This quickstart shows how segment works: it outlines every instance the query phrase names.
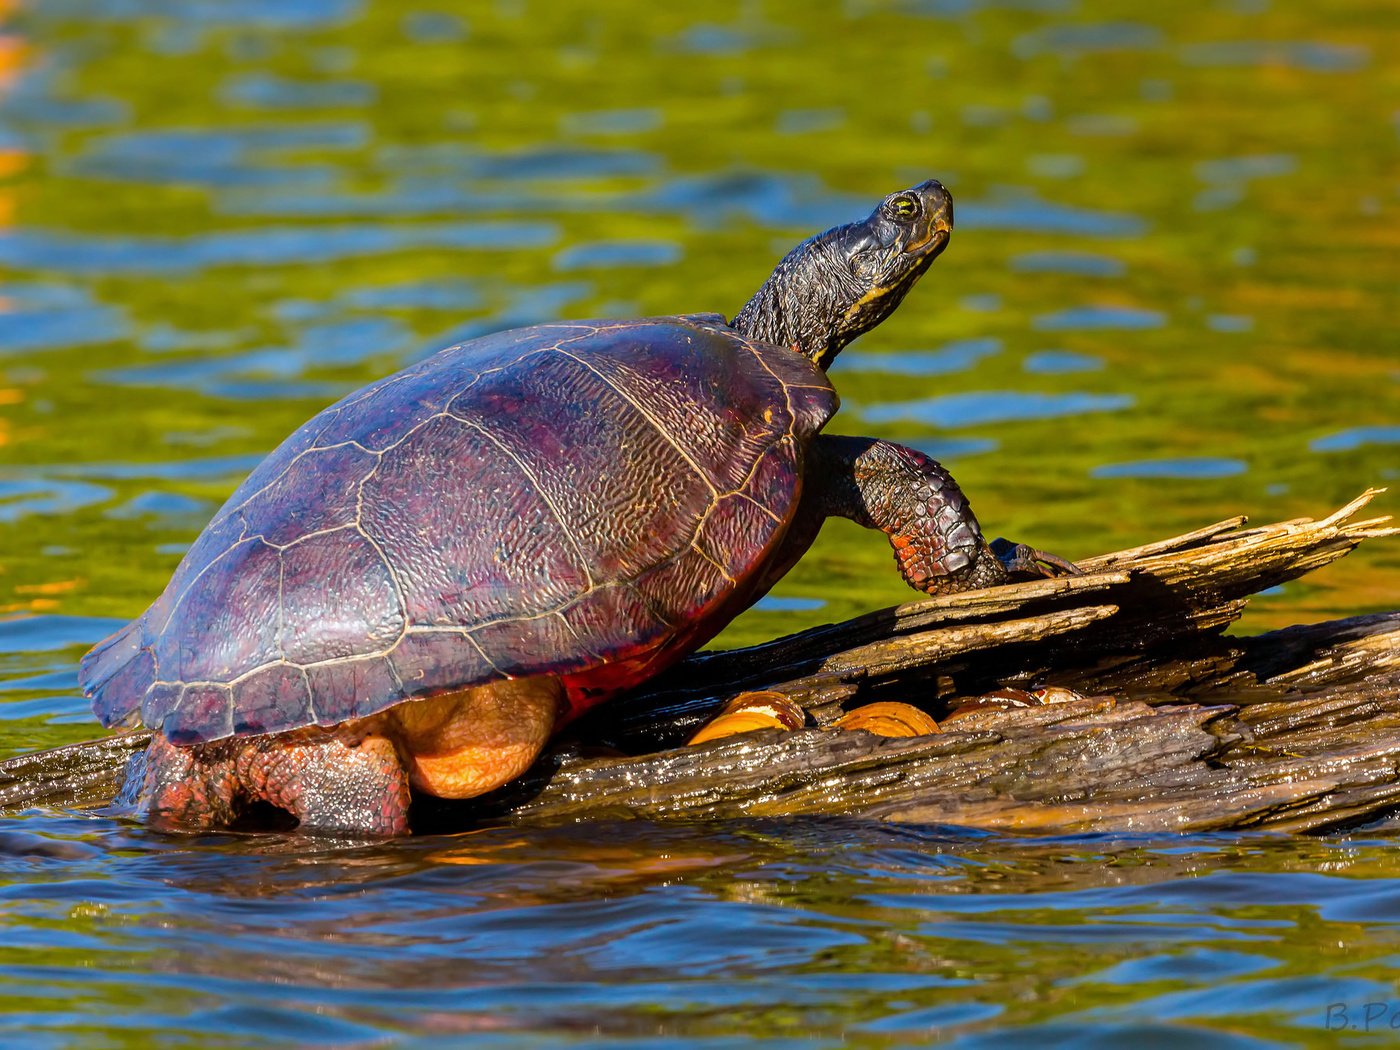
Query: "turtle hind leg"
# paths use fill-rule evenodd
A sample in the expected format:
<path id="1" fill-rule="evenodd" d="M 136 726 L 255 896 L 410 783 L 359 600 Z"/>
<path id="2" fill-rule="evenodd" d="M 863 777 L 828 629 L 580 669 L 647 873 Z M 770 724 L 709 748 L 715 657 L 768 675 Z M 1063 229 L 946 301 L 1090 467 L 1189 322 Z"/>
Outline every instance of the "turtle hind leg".
<path id="1" fill-rule="evenodd" d="M 235 764 L 244 803 L 264 802 L 297 818 L 299 830 L 385 836 L 409 834 L 408 812 L 410 797 L 408 777 L 396 747 L 387 737 L 373 733 L 358 739 L 339 733 L 312 732 L 288 737 L 262 737 L 248 742 L 239 752 Z"/>
<path id="2" fill-rule="evenodd" d="M 179 746 L 172 744 L 162 733 L 156 733 L 146 751 L 129 766 L 127 782 L 117 800 L 118 809 L 129 805 L 133 813 L 151 826 L 161 830 L 204 831 L 227 827 L 236 819 L 240 792 L 232 758 L 234 747 L 223 742 L 211 745 Z"/>
<path id="3" fill-rule="evenodd" d="M 262 803 L 291 815 L 302 830 L 392 836 L 408 832 L 409 789 L 407 776 L 394 744 L 381 735 L 369 735 L 359 739 L 314 730 L 307 732 L 184 746 L 174 745 L 158 732 L 144 755 L 133 763 L 119 803 L 129 803 L 135 814 L 159 830 L 197 832 L 239 827 Z"/>

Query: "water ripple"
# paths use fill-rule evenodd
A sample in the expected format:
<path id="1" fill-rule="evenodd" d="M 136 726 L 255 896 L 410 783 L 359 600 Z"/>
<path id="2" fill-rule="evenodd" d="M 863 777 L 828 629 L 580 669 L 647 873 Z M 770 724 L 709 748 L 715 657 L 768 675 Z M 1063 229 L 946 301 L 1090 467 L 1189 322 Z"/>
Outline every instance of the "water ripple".
<path id="1" fill-rule="evenodd" d="M 0 354 L 19 354 L 25 352 L 114 341 L 124 337 L 130 328 L 126 311 L 93 301 L 80 289 L 70 286 L 13 283 L 0 286 Z"/>
<path id="2" fill-rule="evenodd" d="M 1091 476 L 1098 478 L 1214 478 L 1233 476 L 1247 472 L 1248 465 L 1241 460 L 1222 457 L 1177 457 L 1106 464 L 1094 467 L 1091 471 Z"/>
<path id="3" fill-rule="evenodd" d="M 1400 425 L 1375 425 L 1350 428 L 1312 440 L 1308 445 L 1311 450 L 1317 452 L 1330 452 L 1351 451 L 1369 445 L 1381 445 L 1400 444 Z"/>
<path id="4" fill-rule="evenodd" d="M 877 423 L 904 420 L 913 420 L 945 428 L 953 428 L 1022 420 L 1049 419 L 1092 413 L 1117 411 L 1131 407 L 1135 399 L 1128 395 L 1106 395 L 1077 392 L 1057 394 L 1004 391 L 985 391 L 941 396 L 918 400 L 866 406 L 857 410 L 864 419 Z"/>
<path id="5" fill-rule="evenodd" d="M 1040 330 L 1111 329 L 1136 330 L 1162 327 L 1166 317 L 1159 311 L 1120 306 L 1087 305 L 1068 308 L 1039 316 L 1034 319 L 1034 327 Z"/>
<path id="6" fill-rule="evenodd" d="M 362 0 L 299 0 L 294 4 L 281 0 L 183 0 L 178 4 L 159 6 L 161 19 L 186 21 L 200 25 L 255 26 L 297 29 L 344 23 L 362 8 Z M 142 21 L 152 17 L 152 5 L 146 0 L 46 0 L 40 10 L 46 20 L 85 19 L 101 22 Z"/>
<path id="7" fill-rule="evenodd" d="M 0 263 L 35 268 L 54 268 L 76 273 L 167 273 L 223 265 L 263 267 L 293 263 L 312 264 L 420 248 L 504 251 L 549 246 L 557 240 L 560 232 L 553 223 L 500 220 L 413 225 L 366 225 L 265 227 L 254 230 L 232 230 L 184 238 L 57 234 L 34 229 L 0 233 Z"/>
<path id="8" fill-rule="evenodd" d="M 111 498 L 111 490 L 103 486 L 77 481 L 65 481 L 51 478 L 31 477 L 0 479 L 0 522 L 12 522 L 35 515 L 66 514 L 80 508 L 102 503 Z"/>
<path id="9" fill-rule="evenodd" d="M 1099 357 L 1067 351 L 1047 350 L 1033 353 L 1027 356 L 1022 364 L 1024 370 L 1033 374 L 1064 374 L 1078 372 L 1098 371 L 1104 368 L 1104 361 Z"/>
<path id="10" fill-rule="evenodd" d="M 878 373 L 917 376 L 944 375 L 968 370 L 984 359 L 1002 352 L 1003 342 L 998 338 L 980 337 L 953 341 L 936 350 L 922 351 L 873 352 L 857 348 L 845 351 L 836 361 L 832 368 L 833 372 Z"/>

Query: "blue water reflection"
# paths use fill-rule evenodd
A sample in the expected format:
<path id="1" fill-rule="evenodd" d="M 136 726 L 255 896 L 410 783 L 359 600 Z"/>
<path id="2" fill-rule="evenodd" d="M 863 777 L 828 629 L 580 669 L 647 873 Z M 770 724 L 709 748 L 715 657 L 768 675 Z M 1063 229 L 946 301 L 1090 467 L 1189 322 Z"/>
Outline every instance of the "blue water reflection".
<path id="1" fill-rule="evenodd" d="M 373 85 L 354 81 L 299 81 L 263 73 L 242 74 L 225 82 L 220 91 L 220 98 L 229 103 L 270 110 L 367 105 L 374 101 L 377 93 Z"/>
<path id="2" fill-rule="evenodd" d="M 106 501 L 112 493 L 107 488 L 83 482 L 32 477 L 0 479 L 0 522 L 14 522 L 33 515 L 69 513 L 82 507 Z"/>
<path id="3" fill-rule="evenodd" d="M 1023 370 L 1033 374 L 1058 374 L 1095 371 L 1105 368 L 1101 358 L 1069 351 L 1055 350 L 1037 351 L 1027 356 L 1022 363 Z"/>
<path id="4" fill-rule="evenodd" d="M 1012 269 L 1023 272 L 1048 272 L 1100 277 L 1117 277 L 1126 273 L 1126 264 L 1117 258 L 1084 252 L 1050 251 L 1038 251 L 1020 254 L 1011 260 Z"/>
<path id="5" fill-rule="evenodd" d="M 1281 66 L 1326 73 L 1345 73 L 1365 67 L 1371 61 L 1368 49 L 1358 45 L 1343 45 L 1309 41 L 1269 41 L 1231 40 L 1192 44 L 1181 49 L 1181 57 L 1189 64 L 1207 66 Z"/>
<path id="6" fill-rule="evenodd" d="M 959 224 L 975 229 L 1013 229 L 1024 232 L 1065 233 L 1094 237 L 1115 238 L 1132 236 L 1144 232 L 1145 224 L 1140 217 L 1054 203 L 1029 194 L 1018 193 L 991 200 L 960 201 L 957 215 Z"/>
<path id="7" fill-rule="evenodd" d="M 1220 457 L 1177 457 L 1105 464 L 1092 468 L 1092 476 L 1100 478 L 1213 478 L 1228 477 L 1244 473 L 1248 469 L 1247 464 L 1239 460 Z"/>
<path id="8" fill-rule="evenodd" d="M 295 4 L 280 0 L 239 0 L 235 3 L 226 3 L 221 0 L 187 0 L 177 5 L 157 5 L 162 19 L 187 22 L 196 25 L 251 25 L 279 29 L 302 29 L 344 22 L 363 9 L 362 0 L 296 0 Z M 134 21 L 151 18 L 154 4 L 147 0 L 45 0 L 44 14 L 51 19 L 86 19 L 101 22 Z"/>
<path id="9" fill-rule="evenodd" d="M 0 234 L 0 264 L 60 269 L 76 274 L 127 273 L 170 273 L 213 266 L 330 262 L 365 255 L 385 254 L 410 248 L 446 248 L 503 251 L 551 245 L 560 235 L 555 225 L 541 221 L 500 221 L 389 226 L 368 224 L 312 227 L 263 227 L 255 231 L 230 230 L 189 238 L 105 237 L 23 231 Z"/>
<path id="10" fill-rule="evenodd" d="M 0 300 L 8 303 L 10 308 L 0 313 L 0 356 L 16 355 L 30 351 L 112 341 L 122 338 L 128 333 L 130 325 L 124 311 L 96 301 L 79 289 L 68 285 L 12 283 L 0 286 Z"/>
<path id="11" fill-rule="evenodd" d="M 1039 330 L 1059 331 L 1079 329 L 1113 329 L 1136 330 L 1162 327 L 1166 317 L 1159 311 L 1119 306 L 1101 306 L 1087 305 L 1068 308 L 1039 316 L 1034 320 L 1034 326 Z"/>
<path id="12" fill-rule="evenodd" d="M 1392 426 L 1381 425 L 1350 428 L 1339 432 L 1315 439 L 1309 443 L 1310 450 L 1318 452 L 1332 452 L 1351 451 L 1369 445 L 1389 445 L 1400 444 L 1400 425 Z"/>
<path id="13" fill-rule="evenodd" d="M 629 267 L 660 267 L 678 262 L 682 255 L 680 246 L 669 242 L 622 241 L 606 241 L 573 245 L 557 254 L 553 262 L 555 268 L 564 272 L 600 268 Z"/>
<path id="14" fill-rule="evenodd" d="M 145 132 L 126 132 L 89 141 L 84 152 L 70 163 L 74 172 L 109 179 L 146 183 L 194 184 L 228 189 L 244 186 L 263 188 L 290 184 L 324 186 L 332 181 L 337 170 L 329 163 L 275 162 L 276 153 L 290 149 L 323 151 L 358 150 L 368 142 L 369 130 L 361 124 L 308 122 L 292 128 L 273 125 L 214 130 L 179 129 Z"/>
<path id="15" fill-rule="evenodd" d="M 1011 391 L 987 391 L 937 396 L 913 401 L 867 406 L 857 409 L 862 418 L 875 423 L 910 420 L 945 428 L 955 428 L 1021 420 L 1045 420 L 1092 413 L 1120 411 L 1132 406 L 1134 399 L 1131 395 L 1112 395 L 1077 392 L 1054 394 Z"/>
<path id="16" fill-rule="evenodd" d="M 843 372 L 873 372 L 913 376 L 933 376 L 965 371 L 985 359 L 1001 352 L 1004 343 L 1000 339 L 984 337 L 958 340 L 934 350 L 922 351 L 910 350 L 890 352 L 878 352 L 855 348 L 845 352 L 837 360 L 832 369 L 833 374 L 839 375 Z"/>

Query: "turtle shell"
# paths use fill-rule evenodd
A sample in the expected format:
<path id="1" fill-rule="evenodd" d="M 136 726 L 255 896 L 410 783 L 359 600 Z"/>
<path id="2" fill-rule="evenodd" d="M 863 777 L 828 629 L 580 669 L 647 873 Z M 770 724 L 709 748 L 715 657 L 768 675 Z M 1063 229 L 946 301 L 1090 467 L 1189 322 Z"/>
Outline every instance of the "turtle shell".
<path id="1" fill-rule="evenodd" d="M 507 331 L 454 346 L 345 398 L 307 422 L 255 469 L 194 542 L 162 595 L 143 615 L 86 654 L 79 677 L 104 725 L 144 723 L 182 744 L 363 718 L 407 699 L 511 677 L 552 674 L 564 677 L 576 706 L 632 684 L 706 641 L 752 599 L 764 563 L 795 512 L 804 446 L 836 409 L 836 396 L 824 374 L 798 352 L 743 339 L 716 314 L 673 318 L 560 323 Z"/>

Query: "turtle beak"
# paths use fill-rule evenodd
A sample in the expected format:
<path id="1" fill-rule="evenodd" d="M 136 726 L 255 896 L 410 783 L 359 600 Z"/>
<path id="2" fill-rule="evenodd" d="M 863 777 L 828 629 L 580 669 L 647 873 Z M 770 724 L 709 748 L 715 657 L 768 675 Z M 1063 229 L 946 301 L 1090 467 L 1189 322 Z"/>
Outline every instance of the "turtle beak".
<path id="1" fill-rule="evenodd" d="M 917 256 L 927 254 L 931 257 L 937 255 L 949 240 L 953 226 L 953 206 L 951 197 L 941 183 L 936 180 L 928 180 L 910 191 L 919 196 L 924 207 L 922 228 L 903 248 L 903 254 Z"/>

